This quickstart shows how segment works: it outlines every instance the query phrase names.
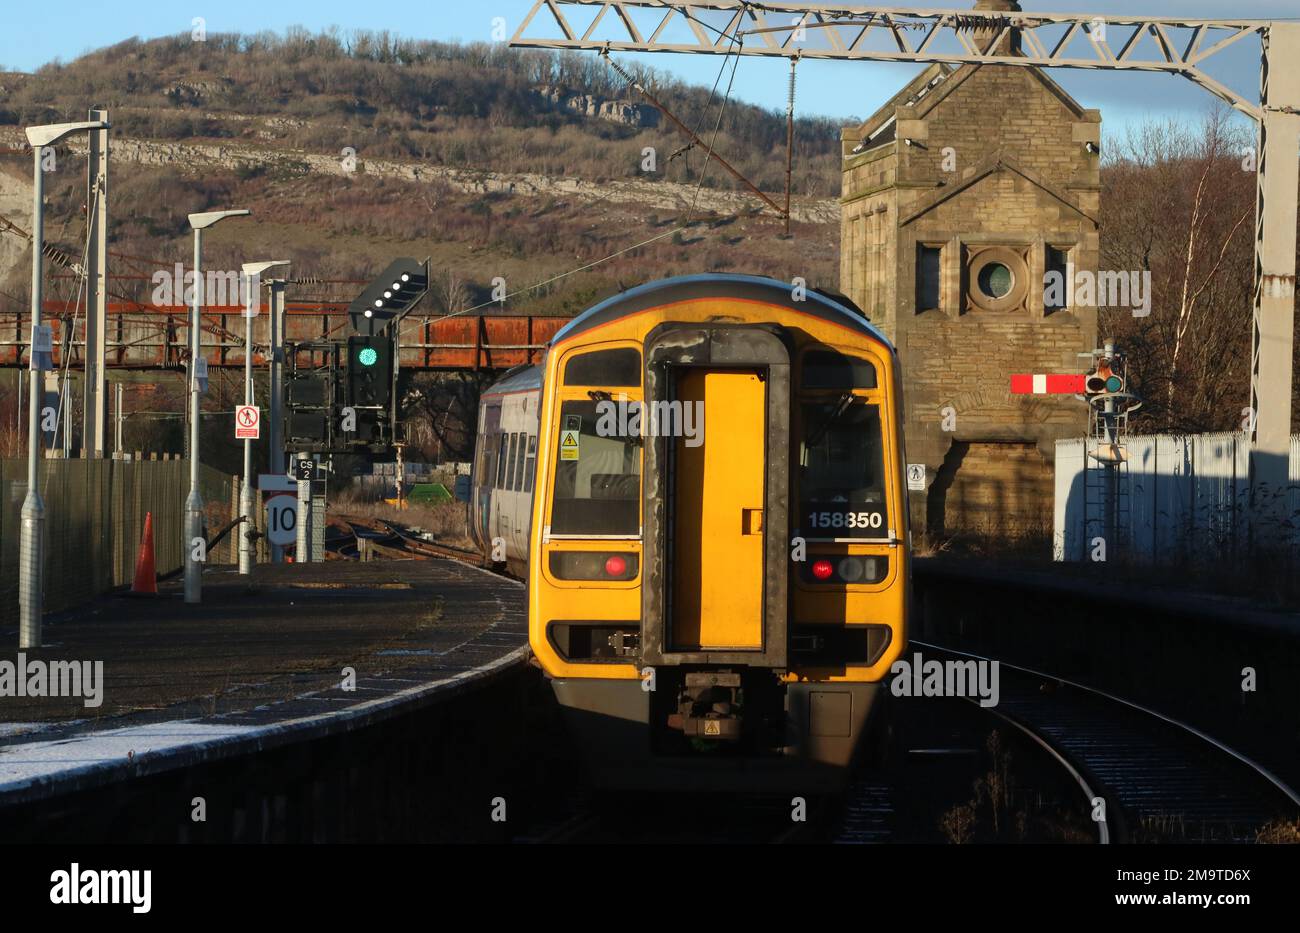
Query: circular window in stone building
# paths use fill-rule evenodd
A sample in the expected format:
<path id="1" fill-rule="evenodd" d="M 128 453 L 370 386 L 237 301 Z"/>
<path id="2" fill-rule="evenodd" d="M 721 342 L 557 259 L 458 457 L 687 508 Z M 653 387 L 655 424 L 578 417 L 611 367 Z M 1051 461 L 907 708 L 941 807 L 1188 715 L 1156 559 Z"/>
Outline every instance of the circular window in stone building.
<path id="1" fill-rule="evenodd" d="M 1004 264 L 999 262 L 989 262 L 981 268 L 977 284 L 986 297 L 997 300 L 1004 297 L 1010 292 L 1014 282 L 1012 271 Z"/>
<path id="2" fill-rule="evenodd" d="M 1022 251 L 1006 246 L 994 246 L 973 249 L 968 253 L 967 268 L 967 293 L 970 305 L 987 311 L 1010 311 L 1024 308 L 1028 295 L 1028 268 Z"/>

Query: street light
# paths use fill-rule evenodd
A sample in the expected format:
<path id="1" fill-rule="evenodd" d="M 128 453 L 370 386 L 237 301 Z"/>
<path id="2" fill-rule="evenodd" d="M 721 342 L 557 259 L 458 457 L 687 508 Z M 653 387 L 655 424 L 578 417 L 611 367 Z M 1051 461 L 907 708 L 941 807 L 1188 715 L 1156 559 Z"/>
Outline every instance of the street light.
<path id="1" fill-rule="evenodd" d="M 76 132 L 110 129 L 108 121 L 83 121 L 79 122 L 28 127 L 25 132 L 33 151 L 32 286 L 32 322 L 29 379 L 28 471 L 27 490 L 21 514 L 19 577 L 19 649 L 40 648 L 43 607 L 43 537 L 44 507 L 39 491 L 38 454 L 41 447 L 39 437 L 39 369 L 37 365 L 37 338 L 41 320 L 43 277 L 43 173 L 41 164 L 42 150 Z"/>
<path id="2" fill-rule="evenodd" d="M 194 262 L 193 305 L 190 323 L 190 354 L 189 377 L 190 406 L 190 490 L 185 504 L 186 528 L 183 542 L 184 564 L 184 602 L 193 604 L 201 602 L 201 585 L 202 563 L 194 558 L 193 541 L 203 535 L 202 526 L 203 503 L 199 490 L 199 428 L 200 386 L 197 374 L 198 363 L 201 357 L 201 337 L 200 316 L 203 297 L 203 282 L 201 266 L 202 231 L 229 217 L 250 215 L 251 211 L 243 209 L 195 213 L 188 216 L 194 235 Z"/>
<path id="3" fill-rule="evenodd" d="M 259 293 L 261 273 L 271 268 L 290 264 L 286 261 L 268 261 L 242 264 L 242 271 L 246 281 L 245 332 L 245 384 L 244 403 L 247 407 L 253 404 L 252 343 L 252 321 L 260 304 Z M 240 508 L 243 525 L 239 538 L 239 574 L 244 575 L 251 574 L 252 556 L 252 540 L 250 536 L 254 501 L 252 473 L 252 455 L 251 438 L 244 437 L 243 485 L 241 491 Z"/>

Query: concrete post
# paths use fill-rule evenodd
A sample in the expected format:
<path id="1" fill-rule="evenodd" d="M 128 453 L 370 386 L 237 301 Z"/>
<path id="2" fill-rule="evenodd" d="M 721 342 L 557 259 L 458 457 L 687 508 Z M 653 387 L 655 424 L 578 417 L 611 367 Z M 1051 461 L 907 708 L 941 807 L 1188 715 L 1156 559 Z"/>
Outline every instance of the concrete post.
<path id="1" fill-rule="evenodd" d="M 202 228 L 194 228 L 193 285 L 193 305 L 190 317 L 189 406 L 190 419 L 189 444 L 190 487 L 185 506 L 183 550 L 184 568 L 184 601 L 188 604 L 201 603 L 202 563 L 194 558 L 193 541 L 203 537 L 203 503 L 199 488 L 199 438 L 200 388 L 197 376 L 197 362 L 201 354 L 201 311 L 203 296 L 203 285 L 201 269 Z"/>
<path id="2" fill-rule="evenodd" d="M 1289 455 L 1294 337 L 1298 183 L 1300 164 L 1300 23 L 1272 22 L 1263 40 L 1262 109 L 1259 138 L 1255 297 L 1251 392 L 1252 434 L 1251 461 L 1253 511 L 1257 541 L 1265 544 L 1288 533 L 1285 491 L 1289 483 Z"/>
<path id="3" fill-rule="evenodd" d="M 90 457 L 98 458 L 104 456 L 107 429 L 106 358 L 107 307 L 108 169 L 108 128 L 89 131 L 87 210 L 89 233 L 87 279 L 87 309 L 85 339 L 85 374 L 82 446 Z M 92 109 L 89 113 L 90 120 L 108 123 L 108 110 Z"/>
<path id="4" fill-rule="evenodd" d="M 311 558 L 312 526 L 312 508 L 311 481 L 299 479 L 297 483 L 298 517 L 295 560 L 301 563 L 310 562 Z M 310 454 L 299 452 L 296 458 L 310 460 Z"/>
<path id="5" fill-rule="evenodd" d="M 253 561 L 251 532 L 254 526 L 252 460 L 252 441 L 247 436 L 244 440 L 243 472 L 240 503 L 240 516 L 244 519 L 239 528 L 239 574 L 250 575 Z M 253 405 L 252 344 L 252 311 L 260 300 L 260 295 L 253 293 L 258 280 L 256 275 L 249 277 L 247 303 L 244 310 L 245 324 L 245 380 L 244 405 Z"/>
<path id="6" fill-rule="evenodd" d="M 40 372 L 35 366 L 36 359 L 35 340 L 41 317 L 43 293 L 43 175 L 41 163 L 42 146 L 33 144 L 34 174 L 33 185 L 31 318 L 31 344 L 29 360 L 29 403 L 27 491 L 21 513 L 19 576 L 19 649 L 40 648 L 42 638 L 43 596 L 42 562 L 43 550 L 44 508 L 39 491 L 39 467 L 38 458 L 41 447 L 39 415 L 39 400 L 41 395 Z"/>

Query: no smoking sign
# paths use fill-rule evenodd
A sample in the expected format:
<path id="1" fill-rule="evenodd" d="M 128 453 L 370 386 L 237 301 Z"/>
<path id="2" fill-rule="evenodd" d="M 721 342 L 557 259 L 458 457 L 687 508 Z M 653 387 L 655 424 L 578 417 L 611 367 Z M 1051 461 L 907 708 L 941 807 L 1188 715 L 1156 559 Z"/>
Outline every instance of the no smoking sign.
<path id="1" fill-rule="evenodd" d="M 258 440 L 260 435 L 260 413 L 258 407 L 249 405 L 241 405 L 236 408 L 235 415 L 235 440 L 249 439 Z"/>

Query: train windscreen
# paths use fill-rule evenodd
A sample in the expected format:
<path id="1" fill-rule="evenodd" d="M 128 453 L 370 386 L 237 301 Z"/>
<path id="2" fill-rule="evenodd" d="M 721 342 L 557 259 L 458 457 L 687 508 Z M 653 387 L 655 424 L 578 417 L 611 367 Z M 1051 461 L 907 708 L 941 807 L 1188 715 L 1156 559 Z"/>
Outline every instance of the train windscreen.
<path id="1" fill-rule="evenodd" d="M 638 436 L 602 436 L 598 430 L 597 401 L 571 400 L 563 402 L 559 422 L 560 434 L 556 441 L 556 470 L 550 522 L 550 533 L 566 535 L 637 535 L 640 529 L 640 480 L 642 448 Z"/>
<path id="2" fill-rule="evenodd" d="M 799 525 L 804 534 L 818 538 L 885 537 L 890 527 L 886 511 L 884 463 L 881 420 L 878 406 L 864 402 L 849 393 L 836 400 L 805 403 L 802 407 L 803 435 L 800 440 Z"/>

